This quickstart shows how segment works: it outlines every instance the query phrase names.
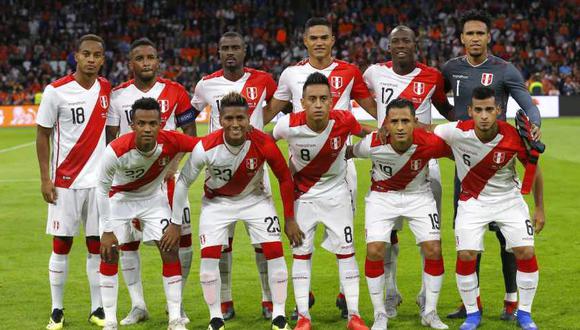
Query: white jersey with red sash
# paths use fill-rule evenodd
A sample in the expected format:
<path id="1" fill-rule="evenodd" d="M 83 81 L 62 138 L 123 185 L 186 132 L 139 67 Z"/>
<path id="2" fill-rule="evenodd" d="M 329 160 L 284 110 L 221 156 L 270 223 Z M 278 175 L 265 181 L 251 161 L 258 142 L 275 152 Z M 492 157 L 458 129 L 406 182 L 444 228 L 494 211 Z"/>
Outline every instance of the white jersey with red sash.
<path id="1" fill-rule="evenodd" d="M 263 129 L 263 111 L 264 103 L 270 101 L 276 89 L 276 84 L 270 74 L 263 71 L 249 68 L 244 68 L 244 74 L 238 81 L 231 81 L 225 78 L 223 69 L 204 77 L 196 86 L 194 95 L 191 102 L 194 108 L 200 112 L 208 105 L 211 107 L 209 131 L 212 132 L 222 127 L 219 123 L 219 103 L 223 96 L 232 91 L 239 93 L 245 97 L 249 105 L 250 122 L 252 126 L 259 129 Z"/>
<path id="2" fill-rule="evenodd" d="M 381 143 L 377 132 L 368 135 L 353 147 L 353 153 L 356 158 L 370 158 L 372 162 L 372 181 L 371 190 L 379 192 L 398 191 L 409 193 L 422 193 L 430 191 L 429 174 L 429 168 L 428 164 L 430 160 L 447 156 L 451 156 L 451 150 L 447 144 L 439 137 L 420 128 L 416 128 L 413 132 L 413 142 L 409 149 L 402 154 L 400 154 L 394 149 L 390 143 L 385 144 Z"/>
<path id="3" fill-rule="evenodd" d="M 47 128 L 53 128 L 52 142 L 51 175 L 56 187 L 76 189 L 92 188 L 97 185 L 98 166 L 105 147 L 105 137 L 104 130 L 107 112 L 110 102 L 111 85 L 106 79 L 99 77 L 90 88 L 86 89 L 76 82 L 74 75 L 70 74 L 52 83 L 45 88 L 36 120 L 38 125 Z"/>
<path id="4" fill-rule="evenodd" d="M 182 84 L 158 77 L 156 82 L 151 89 L 145 92 L 138 89 L 135 85 L 133 80 L 128 81 L 114 88 L 111 95 L 111 106 L 107 115 L 107 126 L 120 126 L 120 136 L 130 132 L 131 116 L 131 108 L 135 101 L 139 99 L 149 97 L 158 100 L 161 110 L 161 128 L 167 130 L 177 130 L 175 129 L 196 119 L 191 109 L 190 98 Z"/>
<path id="5" fill-rule="evenodd" d="M 288 141 L 290 155 L 290 170 L 292 171 L 295 184 L 296 198 L 323 198 L 336 195 L 341 188 L 347 191 L 346 178 L 346 172 L 347 164 L 345 159 L 346 143 L 350 135 L 359 134 L 362 129 L 360 125 L 349 111 L 333 110 L 329 114 L 329 121 L 327 127 L 320 133 L 312 131 L 306 124 L 306 115 L 304 111 L 290 114 L 280 119 L 275 126 L 273 133 L 275 139 L 284 139 Z"/>
<path id="6" fill-rule="evenodd" d="M 316 69 L 310 64 L 308 58 L 296 64 L 287 68 L 282 72 L 279 81 L 279 85 L 274 96 L 278 100 L 291 102 L 293 106 L 293 112 L 303 111 L 301 102 L 303 86 L 308 76 L 313 73 L 318 72 L 323 74 L 328 78 L 331 88 L 332 102 L 332 108 L 338 110 L 352 110 L 351 99 L 363 99 L 371 96 L 370 92 L 365 84 L 360 70 L 354 65 L 350 63 L 336 59 L 327 67 L 323 69 Z"/>
<path id="7" fill-rule="evenodd" d="M 504 196 L 513 193 L 519 194 L 520 184 L 515 168 L 515 161 L 516 157 L 525 165 L 528 158 L 525 147 L 515 128 L 506 122 L 497 120 L 498 134 L 493 140 L 483 144 L 475 134 L 475 124 L 473 120 L 468 120 L 439 125 L 435 129 L 435 133 L 442 138 L 451 146 L 455 159 L 458 177 L 461 182 L 460 200 L 465 201 L 473 198 L 485 201 L 491 201 L 500 199 Z"/>

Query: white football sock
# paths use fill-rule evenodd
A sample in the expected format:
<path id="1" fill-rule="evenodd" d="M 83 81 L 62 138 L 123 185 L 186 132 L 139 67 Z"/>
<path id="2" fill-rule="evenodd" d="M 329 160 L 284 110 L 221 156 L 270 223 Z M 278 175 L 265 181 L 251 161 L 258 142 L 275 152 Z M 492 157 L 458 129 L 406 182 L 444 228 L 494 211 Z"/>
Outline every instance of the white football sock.
<path id="1" fill-rule="evenodd" d="M 518 309 L 526 312 L 531 313 L 532 304 L 537 288 L 539 280 L 539 271 L 531 272 L 522 272 L 518 270 L 516 276 L 516 280 L 518 288 L 519 294 L 519 300 Z"/>
<path id="2" fill-rule="evenodd" d="M 386 246 L 384 268 L 385 266 L 385 279 L 386 295 L 389 296 L 396 295 L 398 291 L 396 280 L 397 266 L 397 262 L 399 251 L 399 244 L 388 244 L 387 242 Z"/>
<path id="3" fill-rule="evenodd" d="M 164 290 L 167 302 L 168 317 L 170 321 L 181 318 L 181 311 L 180 313 L 181 305 L 182 279 L 181 275 L 168 276 L 170 277 L 163 276 L 163 282 Z"/>
<path id="4" fill-rule="evenodd" d="M 179 250 L 179 258 L 181 266 L 182 282 L 182 299 L 185 291 L 185 287 L 190 271 L 192 260 L 193 251 L 191 246 L 187 246 L 189 247 L 180 247 Z"/>
<path id="5" fill-rule="evenodd" d="M 443 281 L 443 275 L 434 276 L 423 271 L 423 275 L 422 276 L 425 283 L 425 309 L 424 314 L 426 315 L 432 311 L 436 310 L 439 297 Z"/>
<path id="6" fill-rule="evenodd" d="M 418 294 L 419 296 L 426 297 L 425 277 L 425 273 L 423 271 L 421 281 L 421 286 L 420 290 Z M 421 258 L 421 269 L 424 269 L 425 267 L 425 257 L 423 251 L 421 247 L 419 247 L 419 250 Z"/>
<path id="7" fill-rule="evenodd" d="M 512 292 L 514 293 L 505 293 L 504 300 L 510 302 L 517 302 L 518 300 L 518 296 L 517 292 Z"/>
<path id="8" fill-rule="evenodd" d="M 202 258 L 200 265 L 200 280 L 205 301 L 209 308 L 210 314 L 210 319 L 215 318 L 223 318 L 221 310 L 220 292 L 221 282 L 219 266 L 221 259 L 220 260 L 212 258 Z"/>
<path id="9" fill-rule="evenodd" d="M 91 305 L 91 313 L 102 306 L 100 287 L 99 268 L 101 260 L 100 254 L 94 254 L 88 253 L 86 263 L 86 270 L 90 287 Z"/>
<path id="10" fill-rule="evenodd" d="M 269 287 L 272 291 L 271 296 L 273 307 L 272 320 L 278 316 L 285 316 L 285 304 L 287 297 L 288 273 L 284 257 L 278 257 L 280 258 L 271 259 L 267 261 Z"/>
<path id="11" fill-rule="evenodd" d="M 222 251 L 221 256 L 219 260 L 219 270 L 221 281 L 221 302 L 225 302 L 232 301 L 232 278 L 231 274 L 232 270 L 232 252 L 226 252 Z"/>
<path id="12" fill-rule="evenodd" d="M 63 309 L 63 305 L 64 287 L 67 277 L 68 273 L 68 254 L 57 254 L 54 252 L 52 252 L 49 262 L 48 268 L 49 272 L 49 282 L 51 287 L 52 305 L 52 309 Z"/>
<path id="13" fill-rule="evenodd" d="M 143 287 L 141 277 L 140 264 L 141 266 L 139 251 L 121 251 L 120 260 L 120 265 L 125 283 L 126 283 L 131 300 L 132 307 L 146 308 L 143 292 Z"/>
<path id="14" fill-rule="evenodd" d="M 339 271 L 340 281 L 343 288 L 349 316 L 354 315 L 359 315 L 358 309 L 359 295 L 359 270 L 354 256 L 342 259 L 339 259 Z"/>
<path id="15" fill-rule="evenodd" d="M 386 314 L 384 295 L 385 279 L 384 273 L 380 276 L 372 278 L 367 276 L 366 278 L 369 292 L 374 311 L 375 316 L 381 313 Z"/>
<path id="16" fill-rule="evenodd" d="M 311 259 L 303 260 L 305 259 L 297 259 L 293 259 L 292 276 L 295 297 L 298 313 L 310 319 L 309 308 L 309 294 L 311 274 Z"/>
<path id="17" fill-rule="evenodd" d="M 456 273 L 457 286 L 464 305 L 465 305 L 467 314 L 470 314 L 478 311 L 477 299 L 478 293 L 478 282 L 476 272 L 465 276 Z"/>
<path id="18" fill-rule="evenodd" d="M 267 260 L 262 252 L 255 252 L 255 259 L 261 282 L 262 294 L 262 301 L 272 301 L 272 294 L 271 289 L 269 283 L 269 277 L 268 272 L 269 268 Z"/>
<path id="19" fill-rule="evenodd" d="M 117 312 L 118 286 L 118 273 L 111 276 L 101 274 L 100 275 L 100 291 L 101 291 L 103 307 L 105 315 L 105 321 L 117 323 L 116 310 Z"/>

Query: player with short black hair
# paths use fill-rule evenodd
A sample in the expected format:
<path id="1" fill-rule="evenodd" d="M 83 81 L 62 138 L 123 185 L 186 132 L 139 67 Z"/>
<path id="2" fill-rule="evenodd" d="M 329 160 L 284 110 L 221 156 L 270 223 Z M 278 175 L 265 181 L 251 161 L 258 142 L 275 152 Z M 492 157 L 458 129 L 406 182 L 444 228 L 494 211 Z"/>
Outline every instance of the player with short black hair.
<path id="1" fill-rule="evenodd" d="M 109 104 L 111 84 L 105 79 L 97 75 L 105 60 L 103 38 L 89 33 L 79 38 L 75 55 L 77 64 L 75 72 L 53 82 L 45 88 L 36 119 L 37 125 L 36 147 L 41 177 L 41 191 L 44 199 L 48 204 L 48 211 L 46 232 L 53 236 L 53 247 L 48 266 L 52 301 L 52 311 L 47 330 L 62 329 L 64 324 L 63 299 L 69 265 L 68 255 L 72 247 L 73 237 L 79 234 L 80 225 L 84 227 L 88 252 L 86 264 L 86 269 L 90 286 L 91 304 L 89 322 L 100 326 L 104 325 L 104 314 L 102 306 L 98 272 L 100 260 L 99 251 L 99 222 L 95 191 L 97 184 L 97 168 L 105 146 L 105 117 Z"/>
<path id="2" fill-rule="evenodd" d="M 134 78 L 114 88 L 111 97 L 111 106 L 107 114 L 107 122 L 106 131 L 108 144 L 120 135 L 124 135 L 132 131 L 131 126 L 135 102 L 140 102 L 141 98 L 157 99 L 161 117 L 160 125 L 163 130 L 177 130 L 178 126 L 186 135 L 196 136 L 195 113 L 190 104 L 190 98 L 184 87 L 179 83 L 159 77 L 160 60 L 156 46 L 149 38 L 138 38 L 131 45 L 128 66 Z M 141 259 L 138 251 L 142 232 L 135 229 L 133 239 L 120 247 L 121 253 L 120 259 L 123 275 L 131 300 L 131 309 L 127 316 L 119 323 L 122 325 L 130 325 L 149 319 L 147 308 L 144 298 L 141 274 Z M 179 250 L 183 289 L 187 281 L 192 259 L 190 213 L 188 206 L 183 211 L 183 224 L 181 228 L 181 238 Z M 178 164 L 183 155 L 177 155 L 168 169 L 164 183 L 164 189 L 171 200 Z M 187 314 L 182 310 L 182 317 L 188 322 Z M 136 218 L 135 223 L 138 228 L 139 222 Z"/>
<path id="3" fill-rule="evenodd" d="M 493 89 L 496 101 L 501 110 L 498 116 L 499 120 L 506 120 L 507 107 L 509 96 L 513 97 L 520 107 L 525 111 L 533 125 L 532 131 L 534 139 L 538 140 L 541 135 L 540 130 L 541 119 L 539 110 L 532 100 L 521 74 L 513 64 L 489 53 L 488 45 L 491 41 L 490 20 L 485 12 L 476 12 L 470 11 L 465 14 L 461 21 L 461 41 L 465 48 L 465 55 L 450 60 L 445 63 L 442 70 L 445 80 L 445 90 L 453 92 L 455 116 L 457 120 L 469 120 L 468 108 L 472 100 L 472 95 L 475 88 L 483 86 Z M 504 297 L 504 308 L 500 316 L 501 320 L 514 320 L 517 304 L 516 265 L 514 255 L 506 250 L 506 239 L 494 224 L 490 224 L 490 230 L 495 231 L 501 248 L 502 269 L 506 293 Z M 461 305 L 456 311 L 449 314 L 448 318 L 465 318 L 465 306 Z M 454 207 L 456 211 L 460 190 L 460 183 L 456 176 L 455 185 Z"/>

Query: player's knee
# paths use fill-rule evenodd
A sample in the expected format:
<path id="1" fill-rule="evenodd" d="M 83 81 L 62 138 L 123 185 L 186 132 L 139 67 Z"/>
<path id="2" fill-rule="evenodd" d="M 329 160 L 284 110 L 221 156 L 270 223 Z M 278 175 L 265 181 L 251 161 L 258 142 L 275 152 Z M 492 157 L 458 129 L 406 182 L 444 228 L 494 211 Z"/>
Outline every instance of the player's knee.
<path id="1" fill-rule="evenodd" d="M 170 264 L 174 263 L 179 262 L 179 254 L 177 249 L 172 249 L 168 251 L 164 251 L 160 250 L 161 257 L 163 262 L 163 264 Z"/>
<path id="2" fill-rule="evenodd" d="M 86 243 L 87 249 L 90 254 L 100 254 L 100 242 L 99 237 L 95 236 L 90 236 L 92 237 L 86 237 Z"/>
<path id="3" fill-rule="evenodd" d="M 436 241 L 434 240 L 432 241 L 427 241 L 422 243 L 421 245 L 424 255 L 426 259 L 440 259 L 441 257 L 441 248 L 440 241 Z"/>
<path id="4" fill-rule="evenodd" d="M 73 242 L 73 238 L 71 237 L 54 236 L 53 239 L 53 252 L 57 254 L 65 255 L 69 254 L 72 247 Z"/>
<path id="5" fill-rule="evenodd" d="M 457 252 L 457 256 L 458 260 L 465 261 L 472 261 L 476 260 L 477 256 L 477 251 L 469 250 L 462 250 Z"/>
<path id="6" fill-rule="evenodd" d="M 264 256 L 266 260 L 270 260 L 278 258 L 283 257 L 283 250 L 282 243 L 280 242 L 267 242 L 261 244 Z"/>
<path id="7" fill-rule="evenodd" d="M 192 238 L 191 234 L 185 234 L 187 235 L 182 235 L 180 238 L 180 248 L 190 248 L 192 245 Z"/>
<path id="8" fill-rule="evenodd" d="M 385 256 L 385 251 L 386 247 L 384 242 L 374 242 L 367 244 L 367 258 L 372 261 L 374 261 L 383 260 Z"/>
<path id="9" fill-rule="evenodd" d="M 221 250 L 222 246 L 218 245 L 214 246 L 211 246 L 201 249 L 201 258 L 216 259 L 220 259 L 221 255 Z"/>
<path id="10" fill-rule="evenodd" d="M 516 259 L 517 260 L 528 260 L 532 259 L 535 255 L 535 251 L 533 246 L 524 246 L 526 247 L 521 247 L 513 248 L 513 252 Z"/>

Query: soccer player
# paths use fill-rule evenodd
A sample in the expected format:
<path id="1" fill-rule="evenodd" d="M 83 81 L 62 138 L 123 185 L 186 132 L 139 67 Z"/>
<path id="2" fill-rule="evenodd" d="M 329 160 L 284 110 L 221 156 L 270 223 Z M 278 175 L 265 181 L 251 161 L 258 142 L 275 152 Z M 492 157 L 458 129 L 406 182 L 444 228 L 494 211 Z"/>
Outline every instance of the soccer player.
<path id="1" fill-rule="evenodd" d="M 487 46 L 491 40 L 490 30 L 491 26 L 490 18 L 484 13 L 470 10 L 461 20 L 461 41 L 465 48 L 465 55 L 448 61 L 444 66 L 442 71 L 445 79 L 446 91 L 452 90 L 453 94 L 455 115 L 457 120 L 469 120 L 468 108 L 474 88 L 481 86 L 488 86 L 494 90 L 497 103 L 502 111 L 497 118 L 505 121 L 508 101 L 510 94 L 526 113 L 534 125 L 533 134 L 537 140 L 540 135 L 540 114 L 538 109 L 534 104 L 524 84 L 523 78 L 514 65 L 490 54 Z M 514 255 L 506 250 L 506 239 L 502 233 L 495 224 L 490 224 L 490 230 L 495 231 L 500 244 L 502 267 L 506 292 L 504 299 L 504 310 L 500 316 L 501 320 L 514 320 L 517 303 L 516 267 Z M 465 318 L 465 306 L 462 305 L 455 311 L 448 315 L 449 318 Z M 456 211 L 460 191 L 459 181 L 456 175 L 454 206 Z M 479 270 L 480 257 L 478 257 L 477 269 Z"/>
<path id="2" fill-rule="evenodd" d="M 135 78 L 128 81 L 113 89 L 111 97 L 111 105 L 108 113 L 106 131 L 108 144 L 118 136 L 131 132 L 131 113 L 134 102 L 144 97 L 152 97 L 158 101 L 161 111 L 160 129 L 175 131 L 178 126 L 188 135 L 196 136 L 195 114 L 190 104 L 190 98 L 184 87 L 179 83 L 158 77 L 159 59 L 155 44 L 147 38 L 136 39 L 132 44 L 129 56 L 129 68 Z M 139 231 L 134 231 L 134 239 L 120 246 L 121 254 L 120 259 L 122 272 L 131 298 L 132 307 L 128 315 L 119 323 L 123 325 L 129 325 L 148 319 L 148 311 L 144 300 L 140 266 L 141 264 L 138 250 L 141 236 Z M 190 269 L 192 257 L 190 215 L 189 204 L 181 211 L 183 216 L 179 254 L 182 278 L 184 289 Z M 164 182 L 164 188 L 168 194 L 168 199 L 172 200 L 173 188 L 175 184 L 175 174 L 182 155 L 178 155 L 172 162 L 166 174 Z M 182 317 L 189 322 L 182 305 Z"/>
<path id="3" fill-rule="evenodd" d="M 325 238 L 321 246 L 337 256 L 340 281 L 344 294 L 348 311 L 348 329 L 368 329 L 358 314 L 359 284 L 359 271 L 355 260 L 353 216 L 351 198 L 346 181 L 347 164 L 345 159 L 346 143 L 350 135 L 365 136 L 370 130 L 363 130 L 350 111 L 340 110 L 331 110 L 332 103 L 331 88 L 327 78 L 323 74 L 316 72 L 308 76 L 303 86 L 301 105 L 305 111 L 293 113 L 281 118 L 277 123 L 273 132 L 274 139 L 287 139 L 290 155 L 290 167 L 293 173 L 297 198 L 294 204 L 297 222 L 305 237 L 302 244 L 293 246 L 293 261 L 292 275 L 298 315 L 296 330 L 311 330 L 311 318 L 309 312 L 309 293 L 311 274 L 311 259 L 316 228 L 319 223 L 323 224 L 325 229 Z"/>
<path id="4" fill-rule="evenodd" d="M 98 272 L 100 260 L 99 251 L 99 223 L 95 192 L 97 184 L 97 169 L 101 155 L 105 147 L 105 135 L 104 130 L 111 89 L 110 83 L 97 75 L 104 62 L 104 40 L 95 34 L 86 34 L 78 40 L 75 56 L 77 64 L 75 72 L 53 82 L 45 88 L 37 117 L 37 129 L 36 146 L 41 178 L 41 190 L 44 200 L 49 203 L 46 232 L 53 236 L 53 249 L 48 266 L 52 300 L 52 313 L 46 329 L 62 329 L 64 324 L 63 303 L 64 289 L 68 272 L 68 255 L 72 246 L 74 236 L 78 235 L 80 225 L 84 227 L 88 252 L 86 264 L 91 296 L 91 312 L 88 321 L 102 327 L 104 323 L 104 315 L 102 307 Z"/>
<path id="5" fill-rule="evenodd" d="M 221 128 L 220 119 L 220 99 L 229 92 L 234 91 L 242 95 L 247 100 L 250 119 L 250 124 L 255 128 L 262 130 L 264 125 L 264 102 L 270 102 L 276 89 L 276 84 L 271 75 L 263 71 L 250 68 L 244 66 L 246 51 L 246 45 L 242 36 L 235 32 L 225 32 L 219 40 L 219 55 L 222 65 L 222 69 L 207 76 L 197 83 L 192 101 L 194 108 L 201 112 L 207 106 L 211 106 L 209 129 L 210 133 Z M 229 234 L 228 244 L 222 252 L 220 261 L 222 310 L 225 321 L 235 317 L 234 304 L 232 294 L 232 259 L 233 239 L 235 231 L 235 221 L 229 228 Z M 265 319 L 272 319 L 272 299 L 268 279 L 268 270 L 267 261 L 260 245 L 255 245 L 255 260 L 260 275 L 262 292 L 262 314 Z M 264 185 L 269 193 L 270 185 L 268 171 L 264 170 Z"/>
<path id="6" fill-rule="evenodd" d="M 269 286 L 271 290 L 273 307 L 272 318 L 272 330 L 290 329 L 285 316 L 285 303 L 287 295 L 287 283 L 288 275 L 282 247 L 280 223 L 270 194 L 263 186 L 264 168 L 263 164 L 267 162 L 279 181 L 285 216 L 285 230 L 291 242 L 300 243 L 300 233 L 294 217 L 294 211 L 292 205 L 294 198 L 292 178 L 284 158 L 272 138 L 260 131 L 250 126 L 249 106 L 245 98 L 239 93 L 231 92 L 221 99 L 219 120 L 221 128 L 203 138 L 196 147 L 179 176 L 176 186 L 173 205 L 175 215 L 184 204 L 189 187 L 206 167 L 208 175 L 205 181 L 199 225 L 199 234 L 201 249 L 200 279 L 205 300 L 210 310 L 209 330 L 225 329 L 220 300 L 221 279 L 219 267 L 219 261 L 223 246 L 228 244 L 228 236 L 231 223 L 240 220 L 246 224 L 252 244 L 260 245 L 267 261 Z"/>
<path id="7" fill-rule="evenodd" d="M 163 265 L 163 284 L 167 302 L 170 330 L 179 330 L 186 329 L 180 313 L 181 308 L 182 278 L 178 250 L 180 238 L 181 212 L 176 212 L 178 216 L 173 219 L 167 193 L 162 190 L 162 183 L 173 159 L 180 153 L 192 151 L 198 139 L 175 132 L 162 130 L 162 117 L 160 105 L 155 98 L 141 98 L 132 105 L 130 119 L 133 132 L 126 134 L 110 143 L 102 156 L 98 182 L 97 197 L 102 226 L 101 247 L 100 282 L 105 316 L 105 330 L 117 330 L 117 320 L 116 315 L 118 287 L 118 246 L 130 242 L 133 238 L 132 219 L 138 218 L 143 231 L 142 238 L 145 243 L 154 243 L 159 249 Z"/>
<path id="8" fill-rule="evenodd" d="M 425 258 L 422 277 L 425 283 L 426 300 L 424 313 L 420 315 L 422 324 L 435 329 L 449 329 L 438 317 L 436 307 L 443 279 L 444 267 L 441 251 L 440 234 L 440 218 L 429 182 L 429 163 L 431 159 L 451 156 L 451 151 L 445 142 L 435 135 L 415 126 L 417 121 L 413 102 L 398 97 L 386 106 L 386 118 L 383 125 L 389 134 L 386 145 L 382 143 L 377 133 L 368 135 L 353 147 L 349 145 L 346 157 L 370 158 L 372 162 L 372 185 L 366 198 L 365 225 L 367 248 L 367 256 L 365 264 L 365 273 L 374 310 L 375 321 L 372 330 L 387 330 L 387 317 L 383 295 L 385 283 L 384 268 L 384 254 L 393 229 L 398 221 L 406 217 Z"/>
<path id="9" fill-rule="evenodd" d="M 525 166 L 528 160 L 528 154 L 523 142 L 514 127 L 498 119 L 502 111 L 491 87 L 482 86 L 474 88 L 471 103 L 467 110 L 471 120 L 448 123 L 435 127 L 435 133 L 442 138 L 451 146 L 456 163 L 457 174 L 461 182 L 461 188 L 455 222 L 455 230 L 457 254 L 456 276 L 458 289 L 467 313 L 466 320 L 459 329 L 466 330 L 476 329 L 481 321 L 481 311 L 477 303 L 479 281 L 476 272 L 477 254 L 483 251 L 483 237 L 488 223 L 495 222 L 506 240 L 506 250 L 515 254 L 517 269 L 516 282 L 520 297 L 516 313 L 519 327 L 526 329 L 538 329 L 531 317 L 531 307 L 538 283 L 538 267 L 534 251 L 534 230 L 537 234 L 542 230 L 545 220 L 543 208 L 543 182 L 540 172 L 536 172 L 534 191 L 535 211 L 531 221 L 528 208 L 520 192 L 520 186 L 515 167 L 516 156 Z"/>
<path id="10" fill-rule="evenodd" d="M 454 120 L 453 108 L 449 103 L 444 90 L 444 80 L 442 74 L 436 69 L 417 62 L 416 57 L 417 50 L 415 33 L 407 26 L 399 25 L 392 30 L 389 36 L 389 50 L 392 57 L 391 61 L 371 65 L 365 72 L 363 76 L 367 85 L 374 95 L 378 108 L 377 112 L 378 126 L 382 126 L 386 114 L 384 110 L 390 102 L 398 98 L 405 98 L 413 103 L 418 121 L 424 124 L 430 124 L 432 120 L 431 115 L 431 105 L 434 105 L 443 116 L 450 120 Z M 389 318 L 395 317 L 397 313 L 396 307 L 401 303 L 402 299 L 397 287 L 396 280 L 397 259 L 399 250 L 397 231 L 402 229 L 402 220 L 399 220 L 393 229 L 389 243 L 387 242 L 385 256 L 386 313 Z M 442 191 L 440 170 L 436 159 L 429 160 L 429 180 L 436 203 L 439 216 L 441 217 L 441 205 Z M 421 315 L 424 311 L 425 301 L 425 288 L 422 284 L 420 293 L 417 297 Z"/>
<path id="11" fill-rule="evenodd" d="M 264 123 L 268 123 L 277 114 L 291 106 L 293 112 L 303 111 L 302 101 L 303 85 L 309 75 L 315 72 L 321 73 L 327 77 L 330 83 L 332 99 L 331 109 L 352 111 L 351 100 L 353 99 L 373 117 L 377 118 L 376 104 L 365 83 L 359 68 L 347 62 L 335 59 L 332 55 L 332 48 L 335 42 L 331 23 L 326 18 L 315 17 L 308 20 L 305 25 L 303 41 L 308 53 L 308 58 L 293 66 L 288 67 L 283 71 L 279 80 L 279 85 L 269 107 L 265 110 Z M 347 182 L 351 197 L 354 212 L 357 200 L 357 180 L 355 163 L 350 159 L 347 163 Z M 343 293 L 337 296 L 336 305 L 340 309 L 343 318 L 347 318 L 348 312 Z"/>

